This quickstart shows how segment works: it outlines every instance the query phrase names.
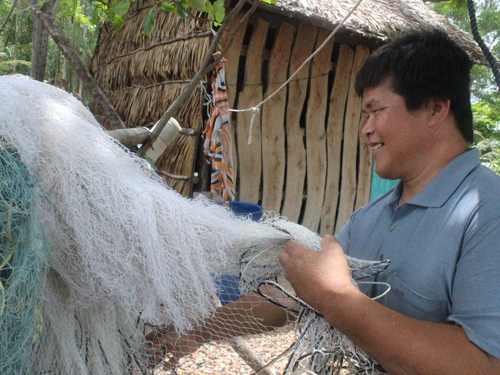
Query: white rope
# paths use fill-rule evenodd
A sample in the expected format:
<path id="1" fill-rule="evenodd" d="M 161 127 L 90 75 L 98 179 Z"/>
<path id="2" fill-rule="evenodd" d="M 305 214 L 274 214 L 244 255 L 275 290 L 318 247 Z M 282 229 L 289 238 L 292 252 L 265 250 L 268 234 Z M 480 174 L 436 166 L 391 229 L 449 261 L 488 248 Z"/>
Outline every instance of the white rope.
<path id="1" fill-rule="evenodd" d="M 323 43 L 317 48 L 287 80 L 275 91 L 269 96 L 261 102 L 255 106 L 247 109 L 228 109 L 229 112 L 243 112 L 254 111 L 251 119 L 250 126 L 248 144 L 250 145 L 252 141 L 252 135 L 251 137 L 253 123 L 256 115 L 259 112 L 259 108 L 289 84 L 302 68 L 308 64 L 327 44 L 333 37 L 336 33 L 344 24 L 347 20 L 359 6 L 363 0 L 358 0 L 357 2 L 348 13 L 336 27 Z"/>
<path id="2" fill-rule="evenodd" d="M 357 282 L 357 284 L 369 284 L 373 285 L 374 284 L 379 285 L 383 285 L 387 287 L 387 289 L 382 293 L 381 294 L 371 298 L 373 301 L 377 300 L 383 297 L 388 294 L 391 289 L 391 285 L 387 283 L 383 282 L 378 282 L 371 281 L 367 282 Z"/>

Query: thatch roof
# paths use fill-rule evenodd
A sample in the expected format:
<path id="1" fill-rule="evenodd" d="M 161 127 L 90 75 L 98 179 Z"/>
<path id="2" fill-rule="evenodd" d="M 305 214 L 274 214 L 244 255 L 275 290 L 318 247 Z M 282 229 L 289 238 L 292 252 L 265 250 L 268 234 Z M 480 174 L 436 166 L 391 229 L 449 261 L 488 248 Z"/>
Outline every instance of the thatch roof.
<path id="1" fill-rule="evenodd" d="M 392 37 L 405 33 L 412 29 L 427 27 L 441 27 L 458 40 L 469 53 L 476 63 L 486 63 L 479 47 L 472 37 L 451 23 L 445 18 L 432 10 L 421 0 L 363 0 L 360 5 L 343 26 L 343 30 L 351 34 L 378 42 L 385 42 Z M 297 18 L 306 18 L 318 25 L 327 28 L 333 28 L 340 22 L 355 4 L 358 0 L 279 0 L 277 5 L 264 4 L 260 6 L 267 9 L 274 13 L 282 13 L 287 16 Z"/>

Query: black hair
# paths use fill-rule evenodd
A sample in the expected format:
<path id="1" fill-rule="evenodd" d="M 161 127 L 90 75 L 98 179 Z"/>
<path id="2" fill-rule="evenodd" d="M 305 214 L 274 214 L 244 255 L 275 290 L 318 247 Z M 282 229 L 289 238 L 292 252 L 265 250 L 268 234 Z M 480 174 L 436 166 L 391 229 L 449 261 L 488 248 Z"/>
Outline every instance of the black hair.
<path id="1" fill-rule="evenodd" d="M 367 60 L 358 73 L 355 86 L 357 94 L 361 96 L 366 88 L 374 88 L 388 79 L 393 92 L 403 97 L 408 111 L 419 109 L 428 104 L 431 99 L 450 100 L 450 107 L 456 119 L 458 128 L 466 142 L 473 143 L 472 113 L 470 99 L 470 71 L 473 64 L 467 53 L 452 39 L 441 29 L 432 29 L 415 31 L 393 40 L 373 53 Z"/>

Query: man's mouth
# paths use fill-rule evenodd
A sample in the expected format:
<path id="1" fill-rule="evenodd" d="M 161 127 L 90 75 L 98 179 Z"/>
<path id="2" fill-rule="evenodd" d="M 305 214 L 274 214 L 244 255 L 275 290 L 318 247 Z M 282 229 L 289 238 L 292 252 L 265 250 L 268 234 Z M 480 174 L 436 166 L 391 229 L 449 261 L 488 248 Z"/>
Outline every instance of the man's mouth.
<path id="1" fill-rule="evenodd" d="M 383 146 L 385 145 L 382 143 L 375 143 L 377 144 L 373 145 L 373 151 L 375 151 L 382 147 Z"/>

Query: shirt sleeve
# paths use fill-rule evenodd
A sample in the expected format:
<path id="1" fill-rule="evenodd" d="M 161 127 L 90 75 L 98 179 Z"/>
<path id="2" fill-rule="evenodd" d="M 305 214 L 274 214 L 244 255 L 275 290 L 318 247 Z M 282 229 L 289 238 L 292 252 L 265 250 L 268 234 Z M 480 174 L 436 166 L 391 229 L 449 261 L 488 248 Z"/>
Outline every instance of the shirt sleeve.
<path id="1" fill-rule="evenodd" d="M 335 237 L 339 243 L 342 247 L 346 255 L 349 255 L 349 248 L 351 232 L 351 226 L 352 226 L 357 213 L 360 211 L 358 210 L 353 213 L 346 223 L 335 236 Z"/>
<path id="2" fill-rule="evenodd" d="M 454 322 L 462 327 L 470 340 L 483 350 L 493 356 L 500 359 L 500 273 L 499 269 L 500 263 L 500 216 L 487 222 L 465 237 L 460 258 L 458 262 L 452 288 L 452 299 L 451 314 L 448 318 L 449 322 Z"/>

